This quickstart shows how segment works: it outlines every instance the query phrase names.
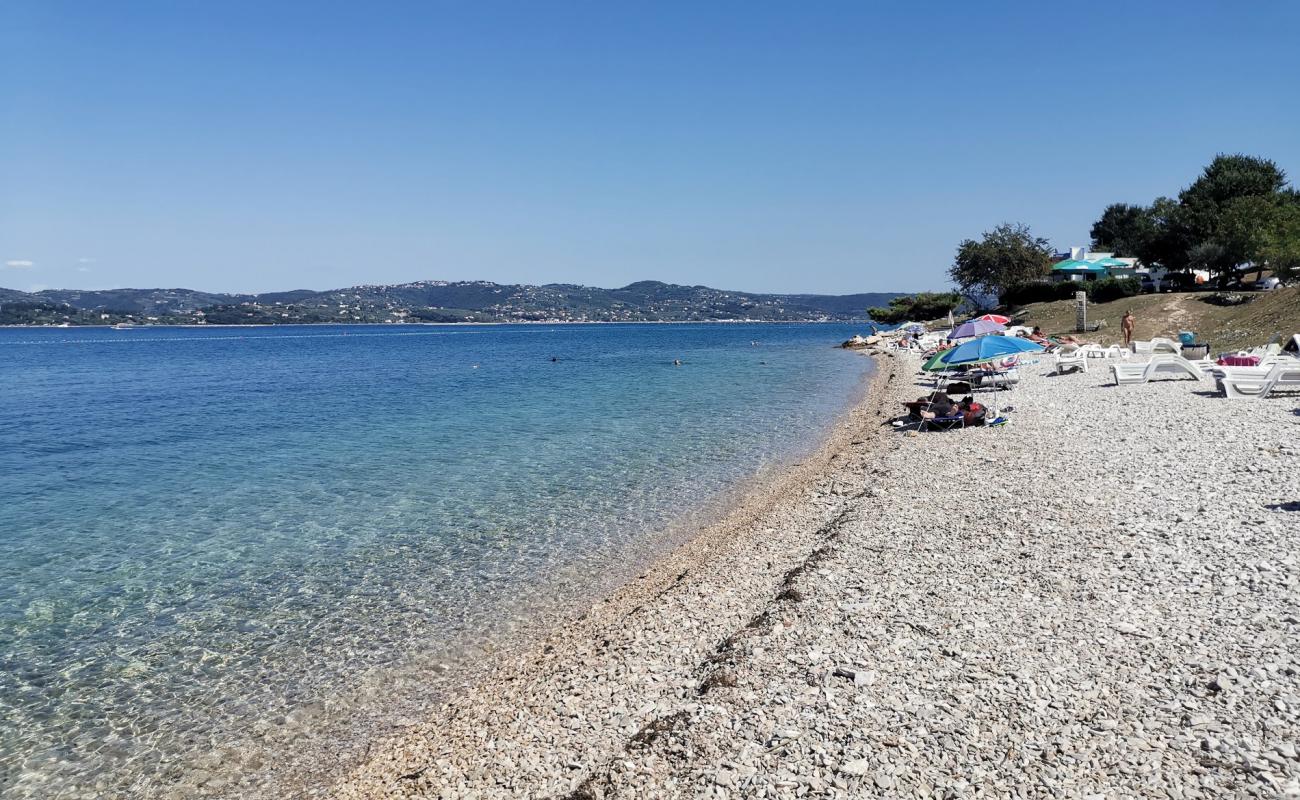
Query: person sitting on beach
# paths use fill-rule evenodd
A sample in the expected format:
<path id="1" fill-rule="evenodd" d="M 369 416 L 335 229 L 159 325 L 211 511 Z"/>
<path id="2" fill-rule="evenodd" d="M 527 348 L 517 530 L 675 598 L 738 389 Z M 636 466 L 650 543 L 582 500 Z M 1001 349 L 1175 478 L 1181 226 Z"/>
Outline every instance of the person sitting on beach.
<path id="1" fill-rule="evenodd" d="M 908 410 L 907 419 L 914 421 L 918 421 L 924 418 L 922 414 L 930 409 L 931 399 L 925 396 L 920 396 L 915 401 L 907 402 L 903 402 L 904 407 Z"/>
<path id="2" fill-rule="evenodd" d="M 945 393 L 939 392 L 934 395 L 929 405 L 929 410 L 921 410 L 921 418 L 931 420 L 936 418 L 951 417 L 956 416 L 958 409 L 957 405 Z"/>
<path id="3" fill-rule="evenodd" d="M 955 406 L 950 398 L 945 392 L 937 391 L 928 396 L 920 396 L 914 401 L 902 403 L 908 410 L 908 419 L 914 421 L 930 419 L 935 416 L 934 410 L 937 406 L 940 410 L 955 414 Z"/>
<path id="4" fill-rule="evenodd" d="M 972 396 L 967 396 L 959 403 L 959 407 L 963 416 L 964 425 L 968 427 L 973 426 L 980 426 L 985 423 L 986 413 L 986 408 L 974 400 Z"/>
<path id="5" fill-rule="evenodd" d="M 1048 346 L 1054 343 L 1050 339 L 1043 334 L 1039 326 L 1034 326 L 1031 332 L 1028 336 L 1030 340 L 1041 345 Z"/>

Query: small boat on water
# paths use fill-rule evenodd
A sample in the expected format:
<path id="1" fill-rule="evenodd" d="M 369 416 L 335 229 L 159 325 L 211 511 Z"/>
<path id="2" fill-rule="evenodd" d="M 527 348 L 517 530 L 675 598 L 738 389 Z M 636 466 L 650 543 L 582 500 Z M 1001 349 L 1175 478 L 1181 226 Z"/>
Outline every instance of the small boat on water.
<path id="1" fill-rule="evenodd" d="M 138 327 L 133 323 L 125 322 L 121 322 L 116 324 L 112 326 L 113 329 L 118 330 L 135 329 L 133 328 Z"/>

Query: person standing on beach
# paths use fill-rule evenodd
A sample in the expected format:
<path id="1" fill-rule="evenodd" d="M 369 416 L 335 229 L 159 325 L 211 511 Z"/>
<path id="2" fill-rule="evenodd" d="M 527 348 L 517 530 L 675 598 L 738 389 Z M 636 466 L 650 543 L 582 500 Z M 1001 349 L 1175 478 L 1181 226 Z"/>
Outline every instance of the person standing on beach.
<path id="1" fill-rule="evenodd" d="M 1123 334 L 1125 347 L 1128 347 L 1132 340 L 1133 336 L 1134 318 L 1131 310 L 1127 310 L 1121 322 L 1121 327 Z"/>

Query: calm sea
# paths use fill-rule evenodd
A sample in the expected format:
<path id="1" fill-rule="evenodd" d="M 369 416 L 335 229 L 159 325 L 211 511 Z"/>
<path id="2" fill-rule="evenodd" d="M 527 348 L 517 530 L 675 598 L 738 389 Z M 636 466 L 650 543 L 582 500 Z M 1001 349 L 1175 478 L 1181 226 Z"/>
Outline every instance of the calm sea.
<path id="1" fill-rule="evenodd" d="M 283 725 L 412 659 L 443 658 L 510 628 L 534 602 L 579 602 L 608 584 L 591 576 L 626 577 L 662 548 L 663 532 L 742 482 L 805 455 L 860 389 L 868 360 L 832 347 L 861 329 L 842 325 L 684 325 L 444 326 L 348 326 L 258 328 L 0 329 L 0 793 L 8 797 L 125 796 L 167 784 L 213 749 L 272 724 Z"/>

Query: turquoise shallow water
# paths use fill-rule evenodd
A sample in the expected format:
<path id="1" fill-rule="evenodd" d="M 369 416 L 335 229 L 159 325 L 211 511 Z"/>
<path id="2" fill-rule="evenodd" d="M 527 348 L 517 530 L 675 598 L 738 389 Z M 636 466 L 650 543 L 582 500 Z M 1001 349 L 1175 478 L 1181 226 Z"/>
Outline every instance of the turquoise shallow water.
<path id="1" fill-rule="evenodd" d="M 171 781 L 198 753 L 247 732 L 252 721 L 291 714 L 386 668 L 483 638 L 535 600 L 579 599 L 601 582 L 573 576 L 620 573 L 641 544 L 650 555 L 658 533 L 746 479 L 809 451 L 859 389 L 868 361 L 832 347 L 858 330 L 845 325 L 711 325 L 296 327 L 249 329 L 0 329 L 0 544 L 0 793 L 17 797 L 78 796 L 98 780 L 101 794 L 128 794 Z"/>

